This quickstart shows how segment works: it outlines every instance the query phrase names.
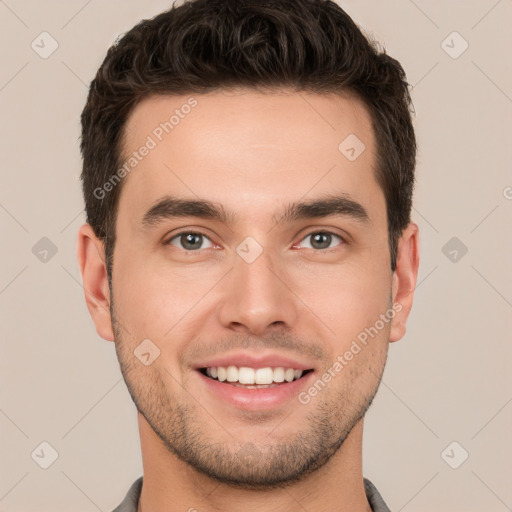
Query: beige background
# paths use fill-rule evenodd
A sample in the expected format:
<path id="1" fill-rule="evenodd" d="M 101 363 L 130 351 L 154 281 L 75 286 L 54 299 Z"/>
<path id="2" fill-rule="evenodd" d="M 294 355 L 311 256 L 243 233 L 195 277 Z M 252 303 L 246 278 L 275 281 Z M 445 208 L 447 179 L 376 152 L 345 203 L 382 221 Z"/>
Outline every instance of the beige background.
<path id="1" fill-rule="evenodd" d="M 511 463 L 512 385 L 511 379 L 512 275 L 511 269 L 512 147 L 512 0 L 342 1 L 349 14 L 403 63 L 412 86 L 420 148 L 414 218 L 421 228 L 422 261 L 416 298 L 406 337 L 392 346 L 381 389 L 367 417 L 364 447 L 364 472 L 377 486 L 393 511 L 512 511 Z M 1 352 L 0 361 L 0 511 L 109 511 L 119 503 L 133 480 L 142 473 L 136 414 L 118 368 L 113 345 L 98 337 L 86 308 L 75 254 L 77 229 L 84 219 L 80 187 L 79 118 L 89 83 L 114 39 L 142 18 L 151 16 L 171 6 L 168 0 L 60 1 L 0 0 L 1 64 L 0 68 L 1 158 L 0 222 L 3 248 L 0 269 Z M 31 456 L 44 440 L 58 452 L 58 459 L 47 469 L 42 469 Z M 45 30 L 58 42 L 58 49 L 45 60 L 30 45 Z M 42 262 L 38 240 L 48 237 L 58 250 Z M 463 460 L 464 449 L 470 456 L 458 469 L 451 469 Z M 444 246 L 454 236 L 456 245 Z M 462 256 L 461 243 L 469 250 Z"/>

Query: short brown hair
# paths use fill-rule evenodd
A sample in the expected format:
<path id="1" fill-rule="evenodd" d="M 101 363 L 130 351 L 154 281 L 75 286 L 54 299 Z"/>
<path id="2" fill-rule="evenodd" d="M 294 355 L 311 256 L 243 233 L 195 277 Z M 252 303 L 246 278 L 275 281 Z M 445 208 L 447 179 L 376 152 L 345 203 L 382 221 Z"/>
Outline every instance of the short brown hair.
<path id="1" fill-rule="evenodd" d="M 395 270 L 398 239 L 410 221 L 416 152 L 416 143 L 411 117 L 411 100 L 403 67 L 367 38 L 340 6 L 330 0 L 192 0 L 137 24 L 111 47 L 91 84 L 86 104 L 81 117 L 82 127 L 81 148 L 83 160 L 82 181 L 87 220 L 104 244 L 110 283 L 118 199 L 122 188 L 122 182 L 99 200 L 96 191 L 109 181 L 121 164 L 123 131 L 130 113 L 142 99 L 155 94 L 169 95 L 208 92 L 240 87 L 275 89 L 282 88 L 319 93 L 353 94 L 364 103 L 370 113 L 377 144 L 376 178 L 386 198 L 391 270 Z"/>

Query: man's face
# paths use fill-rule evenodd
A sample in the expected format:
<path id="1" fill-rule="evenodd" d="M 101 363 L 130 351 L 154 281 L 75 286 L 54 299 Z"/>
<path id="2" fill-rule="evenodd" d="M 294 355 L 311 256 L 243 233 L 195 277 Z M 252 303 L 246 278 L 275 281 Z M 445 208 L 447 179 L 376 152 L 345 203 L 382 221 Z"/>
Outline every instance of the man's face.
<path id="1" fill-rule="evenodd" d="M 151 140 L 156 143 L 127 176 L 119 201 L 112 279 L 113 322 L 116 348 L 125 380 L 140 413 L 170 451 L 200 471 L 233 484 L 261 487 L 300 478 L 327 462 L 365 412 L 377 390 L 386 359 L 391 322 L 376 322 L 391 308 L 392 290 L 385 198 L 375 179 L 376 146 L 368 113 L 359 101 L 332 95 L 286 93 L 264 94 L 246 90 L 239 94 L 214 93 L 194 96 L 197 106 L 182 109 L 191 96 L 149 98 L 140 103 L 128 120 L 123 146 L 129 155 Z M 169 196 L 184 201 L 210 201 L 226 218 L 204 215 L 189 206 L 151 208 Z M 293 209 L 292 205 L 338 198 L 323 208 Z M 157 128 L 179 109 L 179 120 L 168 133 Z M 273 385 L 246 385 L 234 380 L 272 379 Z M 288 383 L 292 370 L 303 370 L 302 377 Z M 363 345 L 361 333 L 373 326 L 374 330 Z M 351 349 L 353 358 L 343 357 Z"/>

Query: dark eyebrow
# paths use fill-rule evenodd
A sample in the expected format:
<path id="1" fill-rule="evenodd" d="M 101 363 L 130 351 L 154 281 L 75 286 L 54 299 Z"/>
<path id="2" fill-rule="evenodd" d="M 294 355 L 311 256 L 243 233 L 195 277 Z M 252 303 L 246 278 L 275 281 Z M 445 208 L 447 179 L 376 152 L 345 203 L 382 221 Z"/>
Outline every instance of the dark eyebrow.
<path id="1" fill-rule="evenodd" d="M 152 226 L 157 224 L 161 221 L 169 218 L 188 217 L 195 217 L 218 220 L 225 224 L 229 224 L 233 222 L 234 216 L 229 214 L 221 204 L 214 203 L 210 201 L 198 199 L 198 200 L 183 199 L 172 196 L 164 196 L 155 203 L 144 215 L 142 219 L 142 226 L 147 227 Z"/>
<path id="2" fill-rule="evenodd" d="M 292 203 L 286 206 L 283 213 L 273 217 L 274 222 L 278 224 L 302 219 L 328 217 L 337 215 L 352 218 L 358 221 L 365 223 L 369 222 L 369 215 L 366 209 L 359 203 L 351 199 L 345 195 L 331 195 L 305 202 Z"/>
<path id="3" fill-rule="evenodd" d="M 198 199 L 185 199 L 172 196 L 164 196 L 157 201 L 144 215 L 142 219 L 142 226 L 147 227 L 157 225 L 160 221 L 171 218 L 188 217 L 194 217 L 217 220 L 225 224 L 232 224 L 236 218 L 235 214 L 226 210 L 223 205 L 206 200 Z M 273 217 L 273 221 L 278 224 L 303 219 L 325 217 L 337 215 L 351 218 L 366 223 L 370 220 L 367 210 L 359 203 L 344 195 L 321 197 L 310 201 L 288 204 L 281 213 Z"/>

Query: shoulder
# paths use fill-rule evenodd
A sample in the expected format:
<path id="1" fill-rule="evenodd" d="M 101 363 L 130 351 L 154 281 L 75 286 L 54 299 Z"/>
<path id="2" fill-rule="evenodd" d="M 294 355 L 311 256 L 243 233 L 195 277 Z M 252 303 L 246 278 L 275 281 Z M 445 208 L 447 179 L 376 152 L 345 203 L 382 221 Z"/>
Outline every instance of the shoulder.
<path id="1" fill-rule="evenodd" d="M 389 508 L 383 499 L 381 495 L 377 489 L 370 480 L 364 478 L 364 486 L 366 495 L 369 503 L 373 512 L 391 512 Z"/>
<path id="2" fill-rule="evenodd" d="M 125 497 L 121 504 L 111 512 L 137 512 L 139 498 L 141 493 L 143 477 L 141 476 L 132 484 Z"/>

